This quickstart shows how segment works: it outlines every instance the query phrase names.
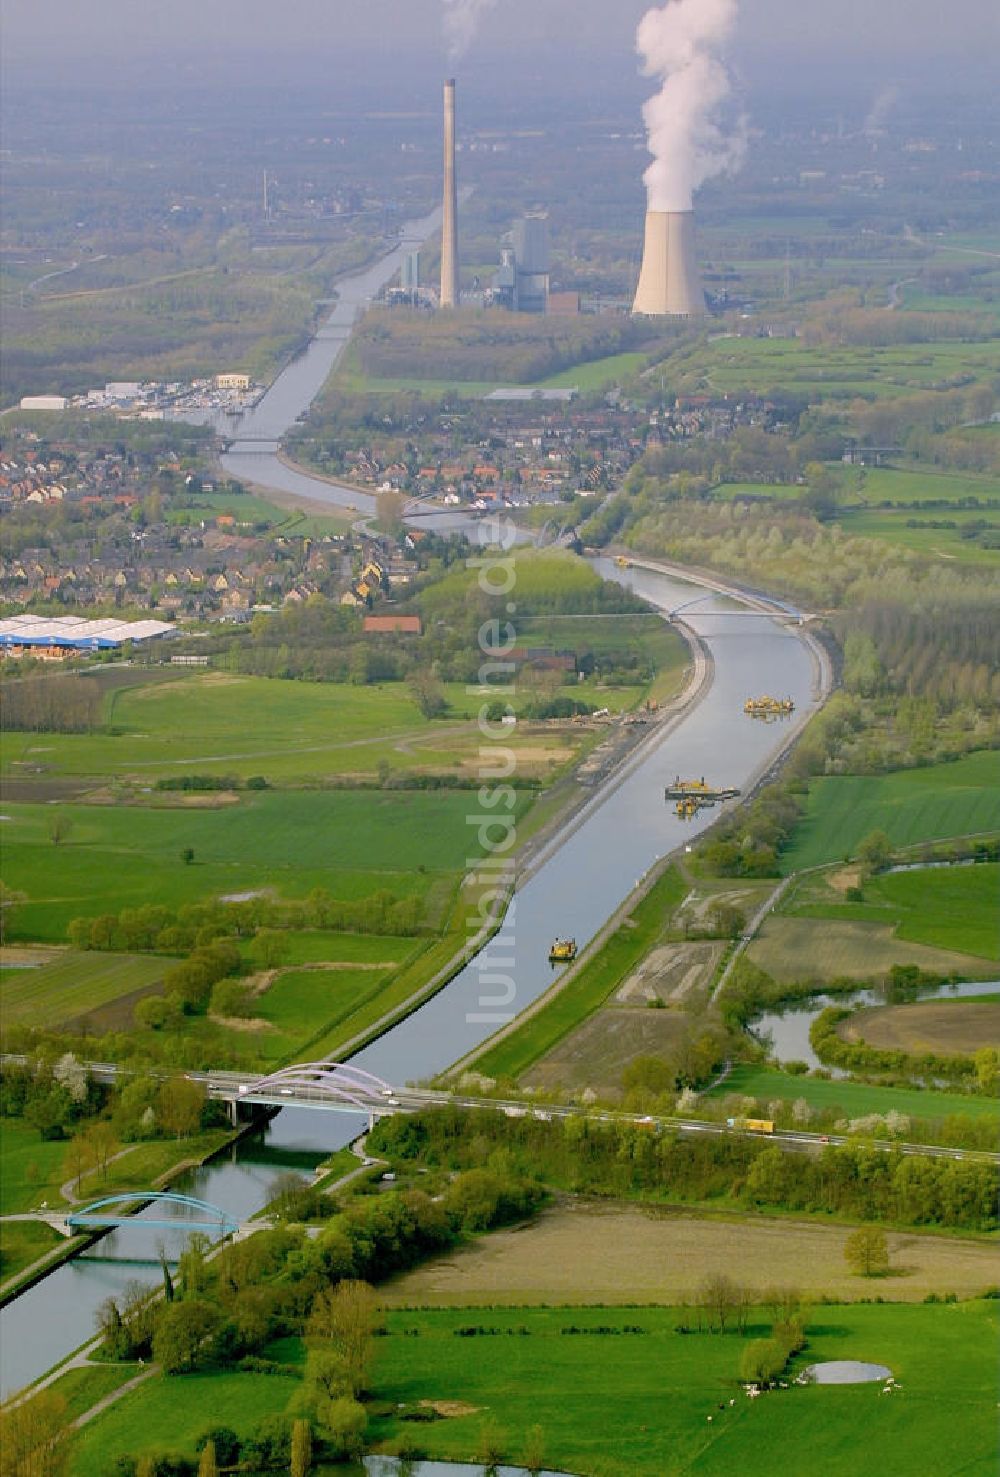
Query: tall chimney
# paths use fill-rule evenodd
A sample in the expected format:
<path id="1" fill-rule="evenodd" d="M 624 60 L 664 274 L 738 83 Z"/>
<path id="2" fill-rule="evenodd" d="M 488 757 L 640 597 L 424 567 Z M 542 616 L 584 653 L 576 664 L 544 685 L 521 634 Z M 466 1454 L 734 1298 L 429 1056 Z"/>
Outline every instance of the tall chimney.
<path id="1" fill-rule="evenodd" d="M 440 302 L 441 308 L 453 308 L 459 306 L 459 283 L 456 174 L 455 167 L 455 82 L 453 78 L 444 83 L 444 170 Z"/>
<path id="2" fill-rule="evenodd" d="M 641 272 L 632 311 L 637 315 L 662 316 L 694 316 L 705 312 L 705 302 L 696 261 L 693 211 L 667 212 L 648 210 L 645 221 L 645 239 Z"/>

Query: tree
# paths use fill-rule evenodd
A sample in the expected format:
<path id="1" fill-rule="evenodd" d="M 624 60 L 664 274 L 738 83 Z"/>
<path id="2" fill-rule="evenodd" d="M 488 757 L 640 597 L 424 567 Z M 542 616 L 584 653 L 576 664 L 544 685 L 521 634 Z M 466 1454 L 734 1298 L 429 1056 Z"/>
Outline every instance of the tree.
<path id="1" fill-rule="evenodd" d="M 486 1417 L 481 1426 L 476 1446 L 476 1459 L 486 1468 L 493 1468 L 503 1459 L 505 1452 L 505 1434 L 493 1415 Z"/>
<path id="2" fill-rule="evenodd" d="M 200 1456 L 198 1468 L 198 1477 L 218 1477 L 218 1467 L 214 1442 L 209 1439 L 204 1446 Z"/>
<path id="3" fill-rule="evenodd" d="M 106 1179 L 109 1165 L 112 1158 L 118 1153 L 121 1146 L 113 1125 L 105 1120 L 97 1120 L 90 1124 L 83 1135 L 83 1144 L 87 1162 L 102 1179 Z"/>
<path id="4" fill-rule="evenodd" d="M 69 1142 L 63 1164 L 63 1171 L 67 1176 L 68 1181 L 72 1183 L 75 1192 L 79 1191 L 80 1183 L 89 1164 L 88 1152 L 82 1135 L 77 1134 Z"/>
<path id="5" fill-rule="evenodd" d="M 447 699 L 441 683 L 429 668 L 417 668 L 412 671 L 407 679 L 411 694 L 423 716 L 428 719 L 439 717 L 447 711 Z"/>
<path id="6" fill-rule="evenodd" d="M 708 911 L 708 918 L 713 933 L 724 938 L 738 939 L 746 928 L 746 915 L 742 909 L 723 899 L 712 904 Z"/>
<path id="7" fill-rule="evenodd" d="M 326 1414 L 333 1403 L 346 1396 L 351 1397 L 351 1379 L 346 1360 L 338 1351 L 327 1346 L 309 1349 L 307 1356 L 304 1383 L 304 1408 L 315 1415 L 320 1424 L 326 1425 Z"/>
<path id="8" fill-rule="evenodd" d="M 873 830 L 858 845 L 858 857 L 873 873 L 883 870 L 891 863 L 893 854 L 892 845 L 886 833 L 882 830 Z"/>
<path id="9" fill-rule="evenodd" d="M 191 846 L 185 846 L 180 853 L 181 859 L 185 865 L 190 865 L 194 862 L 195 856 L 195 851 Z"/>
<path id="10" fill-rule="evenodd" d="M 205 1098 L 204 1087 L 182 1075 L 169 1078 L 162 1084 L 157 1094 L 156 1111 L 158 1119 L 166 1131 L 174 1133 L 177 1139 L 193 1134 L 199 1126 L 201 1113 Z"/>
<path id="11" fill-rule="evenodd" d="M 163 996 L 155 995 L 141 998 L 133 1008 L 133 1018 L 137 1026 L 157 1030 L 162 1029 L 171 1018 L 173 1014 L 170 1004 Z"/>
<path id="12" fill-rule="evenodd" d="M 290 1464 L 290 1477 L 307 1477 L 312 1467 L 312 1430 L 309 1422 L 304 1419 L 297 1419 L 293 1425 Z"/>
<path id="13" fill-rule="evenodd" d="M 782 1345 L 775 1339 L 752 1340 L 742 1351 L 740 1361 L 740 1379 L 758 1384 L 770 1384 L 779 1375 L 786 1363 L 786 1356 Z"/>
<path id="14" fill-rule="evenodd" d="M 63 1477 L 68 1468 L 69 1452 L 66 1437 L 68 1430 L 65 1399 L 51 1390 L 43 1390 L 30 1399 L 0 1409 L 0 1471 L 4 1477 Z"/>
<path id="15" fill-rule="evenodd" d="M 545 1464 L 545 1442 L 543 1430 L 540 1425 L 534 1424 L 527 1432 L 520 1462 L 533 1477 L 542 1470 Z"/>
<path id="16" fill-rule="evenodd" d="M 888 1244 L 885 1231 L 878 1227 L 861 1227 L 849 1235 L 845 1243 L 844 1250 L 845 1260 L 856 1274 L 868 1277 L 884 1275 L 888 1272 L 890 1264 Z"/>
<path id="17" fill-rule="evenodd" d="M 51 812 L 48 823 L 48 834 L 53 845 L 58 845 L 69 838 L 72 831 L 73 824 L 71 816 L 59 810 Z"/>
<path id="18" fill-rule="evenodd" d="M 307 1332 L 313 1339 L 328 1338 L 344 1362 L 350 1391 L 355 1395 L 365 1388 L 372 1356 L 372 1344 L 379 1317 L 379 1305 L 373 1290 L 367 1282 L 350 1280 L 342 1282 L 332 1290 L 324 1289 L 315 1300 Z"/>
<path id="19" fill-rule="evenodd" d="M 205 1299 L 191 1298 L 165 1305 L 159 1313 L 153 1343 L 153 1355 L 167 1374 L 175 1374 L 194 1369 L 207 1352 L 218 1333 L 222 1322 L 221 1311 Z"/>
<path id="20" fill-rule="evenodd" d="M 15 908 L 25 900 L 25 894 L 10 888 L 0 879 L 0 947 L 5 943 L 7 931 L 12 920 Z"/>
<path id="21" fill-rule="evenodd" d="M 73 1102 L 77 1104 L 83 1103 L 86 1099 L 89 1079 L 87 1068 L 79 1061 L 72 1052 L 66 1052 L 54 1065 L 52 1071 L 53 1079 L 64 1087 Z"/>
<path id="22" fill-rule="evenodd" d="M 253 1014 L 253 995 L 248 986 L 239 980 L 228 978 L 219 981 L 213 986 L 209 1006 L 211 1015 L 223 1018 L 246 1018 Z"/>
<path id="23" fill-rule="evenodd" d="M 743 1290 L 725 1274 L 713 1274 L 703 1280 L 698 1291 L 698 1304 L 707 1312 L 711 1328 L 718 1327 L 720 1332 L 725 1332 L 727 1324 L 738 1318 L 745 1301 Z"/>
<path id="24" fill-rule="evenodd" d="M 346 1395 L 332 1402 L 324 1414 L 322 1424 L 330 1454 L 336 1460 L 352 1459 L 360 1456 L 363 1448 L 367 1417 L 364 1407 Z"/>
<path id="25" fill-rule="evenodd" d="M 238 1435 L 232 1428 L 220 1425 L 211 1427 L 203 1432 L 196 1443 L 196 1447 L 204 1447 L 211 1443 L 214 1448 L 216 1461 L 219 1466 L 225 1468 L 235 1467 L 240 1460 L 240 1441 Z"/>
<path id="26" fill-rule="evenodd" d="M 279 966 L 287 956 L 289 945 L 289 937 L 287 932 L 274 929 L 261 929 L 256 934 L 250 947 L 255 962 L 263 969 L 270 969 Z"/>

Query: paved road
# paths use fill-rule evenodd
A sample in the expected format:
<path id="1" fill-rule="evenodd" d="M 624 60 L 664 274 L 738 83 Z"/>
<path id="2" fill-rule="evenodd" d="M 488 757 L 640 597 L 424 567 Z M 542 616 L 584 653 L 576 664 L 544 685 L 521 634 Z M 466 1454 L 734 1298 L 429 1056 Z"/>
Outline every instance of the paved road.
<path id="1" fill-rule="evenodd" d="M 492 1109 L 513 1118 L 531 1116 L 544 1121 L 581 1116 L 581 1110 L 575 1107 L 526 1104 L 523 1100 L 489 1098 L 407 1087 L 387 1090 L 379 1099 L 372 1098 L 371 1111 L 372 1118 L 445 1106 Z M 637 1125 L 655 1131 L 670 1129 L 685 1135 L 711 1134 L 724 1135 L 738 1132 L 723 1122 L 660 1115 L 652 1116 L 609 1110 L 590 1110 L 585 1114 L 589 1121 Z M 210 1097 L 231 1102 L 242 1100 L 265 1101 L 252 1093 L 253 1077 L 243 1072 L 188 1072 L 189 1080 L 204 1084 Z M 873 1140 L 874 1147 L 882 1151 L 937 1158 L 970 1159 L 1000 1165 L 1000 1153 L 897 1141 Z M 309 1107 L 320 1111 L 358 1112 L 357 1107 L 329 1101 L 319 1089 L 286 1090 L 266 1099 L 266 1105 L 278 1107 Z M 766 1137 L 792 1150 L 817 1152 L 827 1145 L 842 1145 L 857 1141 L 847 1136 L 781 1129 Z M 97 1081 L 112 1082 L 127 1073 L 112 1063 L 86 1063 L 89 1072 Z M 24 1060 L 8 1056 L 0 1060 Z"/>

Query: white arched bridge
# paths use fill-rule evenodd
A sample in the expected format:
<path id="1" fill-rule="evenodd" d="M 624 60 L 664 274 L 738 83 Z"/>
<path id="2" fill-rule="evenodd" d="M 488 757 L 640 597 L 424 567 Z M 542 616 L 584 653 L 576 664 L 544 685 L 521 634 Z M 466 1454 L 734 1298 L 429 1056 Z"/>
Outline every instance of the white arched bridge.
<path id="1" fill-rule="evenodd" d="M 350 1064 L 324 1060 L 285 1067 L 266 1077 L 250 1081 L 221 1083 L 218 1074 L 210 1074 L 208 1085 L 211 1096 L 224 1097 L 233 1102 L 282 1107 L 295 1105 L 339 1111 L 360 1112 L 372 1115 L 398 1109 L 400 1104 L 391 1085 L 368 1071 Z"/>

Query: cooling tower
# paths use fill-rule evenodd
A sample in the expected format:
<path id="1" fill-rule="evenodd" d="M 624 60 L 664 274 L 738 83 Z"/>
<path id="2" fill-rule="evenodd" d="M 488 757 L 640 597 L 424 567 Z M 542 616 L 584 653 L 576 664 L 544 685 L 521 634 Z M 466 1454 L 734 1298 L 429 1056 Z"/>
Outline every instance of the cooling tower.
<path id="1" fill-rule="evenodd" d="M 441 308 L 454 308 L 459 304 L 459 276 L 457 220 L 457 193 L 455 163 L 455 82 L 452 78 L 444 83 L 444 177 L 442 231 L 440 303 Z"/>
<path id="2" fill-rule="evenodd" d="M 655 316 L 692 316 L 705 312 L 705 303 L 696 262 L 693 211 L 667 212 L 649 210 L 646 215 L 643 260 L 632 314 Z"/>

